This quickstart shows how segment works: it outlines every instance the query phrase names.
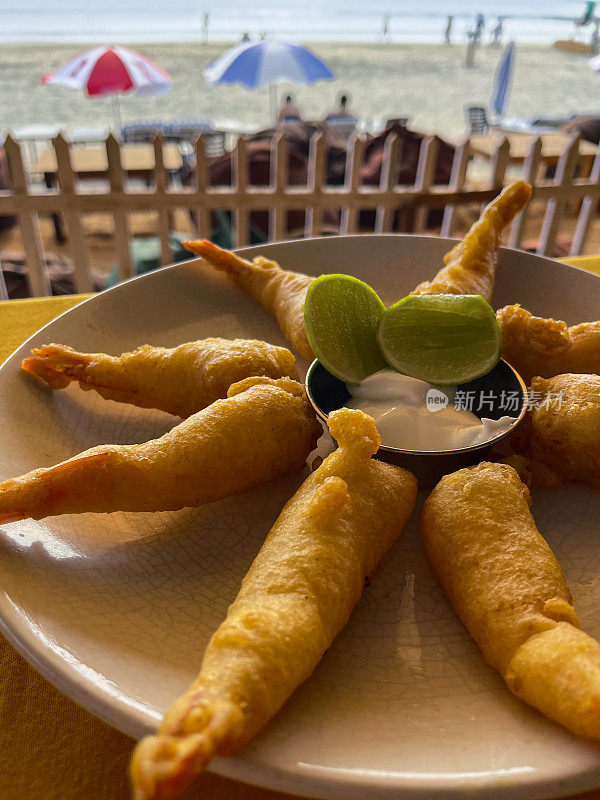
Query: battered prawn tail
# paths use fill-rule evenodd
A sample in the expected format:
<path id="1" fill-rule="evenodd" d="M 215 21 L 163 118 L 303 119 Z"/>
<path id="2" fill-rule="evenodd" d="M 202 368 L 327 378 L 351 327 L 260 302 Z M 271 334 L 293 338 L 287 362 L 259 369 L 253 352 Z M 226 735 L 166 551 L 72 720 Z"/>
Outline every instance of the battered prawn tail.
<path id="1" fill-rule="evenodd" d="M 502 192 L 484 211 L 484 217 L 487 212 L 496 213 L 498 216 L 498 223 L 499 227 L 503 227 L 509 223 L 519 213 L 529 200 L 532 193 L 532 186 L 523 180 L 519 180 L 505 188 Z"/>
<path id="2" fill-rule="evenodd" d="M 243 712 L 232 702 L 224 700 L 205 705 L 191 703 L 185 695 L 169 710 L 158 734 L 146 737 L 138 743 L 133 753 L 130 769 L 134 800 L 171 800 L 179 796 L 205 768 L 214 755 L 231 755 L 241 744 L 244 720 Z M 175 725 L 169 721 L 174 714 L 180 717 Z"/>
<path id="3" fill-rule="evenodd" d="M 578 621 L 571 607 L 565 604 L 565 614 L 549 613 L 543 608 L 546 615 L 558 620 L 556 625 L 529 638 L 515 652 L 504 676 L 507 684 L 513 693 L 580 736 L 596 741 L 600 740 L 600 644 L 579 629 Z"/>
<path id="4" fill-rule="evenodd" d="M 203 258 L 216 269 L 223 271 L 231 275 L 239 275 L 250 274 L 256 271 L 256 267 L 252 264 L 228 250 L 219 247 L 210 241 L 205 239 L 204 240 L 184 241 L 183 244 L 189 251 Z"/>
<path id="5" fill-rule="evenodd" d="M 372 417 L 357 409 L 342 408 L 331 413 L 328 420 L 329 431 L 336 440 L 340 448 L 354 449 L 362 457 L 367 459 L 376 453 L 380 446 L 382 441 Z"/>
<path id="6" fill-rule="evenodd" d="M 78 506 L 81 499 L 97 472 L 110 457 L 111 452 L 100 452 L 76 457 L 52 467 L 39 469 L 14 479 L 9 479 L 0 485 L 0 524 L 27 518 L 40 519 L 47 516 L 64 513 L 69 513 L 73 502 Z"/>
<path id="7" fill-rule="evenodd" d="M 459 260 L 471 262 L 485 254 L 492 244 L 488 240 L 491 236 L 496 247 L 500 234 L 503 229 L 522 209 L 531 197 L 531 186 L 524 181 L 520 180 L 508 186 L 489 204 L 485 208 L 480 217 L 469 230 L 463 240 L 444 256 L 444 263 L 448 265 Z"/>
<path id="8" fill-rule="evenodd" d="M 21 366 L 24 371 L 44 381 L 53 389 L 63 389 L 72 381 L 81 381 L 85 370 L 90 360 L 90 355 L 80 353 L 69 347 L 56 344 L 51 344 L 32 350 L 33 356 L 24 359 Z"/>

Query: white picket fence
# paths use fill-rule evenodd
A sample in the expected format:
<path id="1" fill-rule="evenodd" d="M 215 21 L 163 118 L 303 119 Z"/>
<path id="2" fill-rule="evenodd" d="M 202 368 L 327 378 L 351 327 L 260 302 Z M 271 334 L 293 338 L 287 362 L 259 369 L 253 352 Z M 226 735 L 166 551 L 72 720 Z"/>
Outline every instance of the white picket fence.
<path id="1" fill-rule="evenodd" d="M 0 192 L 0 215 L 16 214 L 26 257 L 31 295 L 42 296 L 49 293 L 38 215 L 60 214 L 66 226 L 70 255 L 74 264 L 76 290 L 82 292 L 93 290 L 89 249 L 81 217 L 87 213 L 108 212 L 114 217 L 116 259 L 122 280 L 132 275 L 129 214 L 149 210 L 157 214 L 163 265 L 172 260 L 169 238 L 172 211 L 177 208 L 192 210 L 198 237 L 210 236 L 212 212 L 219 210 L 231 211 L 234 246 L 248 245 L 250 213 L 255 210 L 269 211 L 269 240 L 285 239 L 287 211 L 305 210 L 305 236 L 319 235 L 323 229 L 323 214 L 328 210 L 340 210 L 339 234 L 359 233 L 359 214 L 362 209 L 376 209 L 374 231 L 380 233 L 392 231 L 396 210 L 412 209 L 412 232 L 424 231 L 429 208 L 444 208 L 441 235 L 451 236 L 455 228 L 457 210 L 461 205 L 487 202 L 495 196 L 504 183 L 511 158 L 509 139 L 500 137 L 489 161 L 489 177 L 483 188 L 469 186 L 465 180 L 472 149 L 469 138 L 456 148 L 449 185 L 440 186 L 433 183 L 439 143 L 431 137 L 422 141 L 414 185 L 397 185 L 395 181 L 401 156 L 401 142 L 393 132 L 385 141 L 379 186 L 361 185 L 360 170 L 364 158 L 365 138 L 357 135 L 349 142 L 344 186 L 331 186 L 326 183 L 326 142 L 322 133 L 315 134 L 310 143 L 307 184 L 290 187 L 287 174 L 288 150 L 284 132 L 272 140 L 270 186 L 256 186 L 249 183 L 248 142 L 240 137 L 232 154 L 232 186 L 210 186 L 205 143 L 201 137 L 194 146 L 196 165 L 193 186 L 172 186 L 163 159 L 164 142 L 158 136 L 154 141 L 153 186 L 131 189 L 122 165 L 121 145 L 111 134 L 106 141 L 108 190 L 100 192 L 82 188 L 72 167 L 72 145 L 60 134 L 53 142 L 57 167 L 58 188 L 44 190 L 33 187 L 28 179 L 20 144 L 9 136 L 4 143 L 13 190 Z M 533 139 L 520 171 L 523 178 L 533 185 L 533 199 L 546 203 L 537 252 L 551 254 L 564 213 L 575 206 L 578 214 L 572 241 L 571 256 L 582 252 L 600 196 L 600 154 L 596 154 L 588 177 L 576 177 L 580 145 L 578 137 L 571 139 L 561 154 L 552 180 L 545 179 L 541 139 Z M 512 224 L 507 244 L 520 247 L 528 212 L 527 208 Z"/>

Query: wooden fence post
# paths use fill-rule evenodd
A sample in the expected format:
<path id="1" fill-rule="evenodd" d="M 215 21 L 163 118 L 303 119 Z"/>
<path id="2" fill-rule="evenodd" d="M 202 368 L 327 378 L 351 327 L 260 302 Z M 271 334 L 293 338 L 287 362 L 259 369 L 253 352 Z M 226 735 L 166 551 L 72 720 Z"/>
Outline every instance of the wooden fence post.
<path id="1" fill-rule="evenodd" d="M 285 193 L 288 182 L 288 145 L 284 132 L 280 131 L 273 138 L 271 153 L 271 167 L 270 184 L 273 189 L 273 196 L 272 203 L 269 213 L 269 231 L 271 240 L 279 241 L 285 238 L 287 227 L 287 209 L 285 205 Z"/>
<path id="2" fill-rule="evenodd" d="M 30 294 L 34 296 L 44 296 L 52 293 L 46 272 L 44 252 L 39 227 L 38 214 L 25 204 L 29 192 L 19 143 L 9 135 L 4 143 L 10 179 L 13 187 L 14 209 L 19 222 L 27 266 L 26 278 Z"/>
<path id="3" fill-rule="evenodd" d="M 389 193 L 396 184 L 397 178 L 398 165 L 401 161 L 402 147 L 402 143 L 399 139 L 397 133 L 391 133 L 385 139 L 382 158 L 379 187 L 380 192 L 385 194 Z M 396 209 L 389 205 L 382 205 L 377 207 L 375 222 L 375 233 L 389 232 L 393 226 L 394 216 Z"/>
<path id="4" fill-rule="evenodd" d="M 544 216 L 539 242 L 536 252 L 541 255 L 551 255 L 559 227 L 566 205 L 566 193 L 560 190 L 570 184 L 579 158 L 579 136 L 574 136 L 561 155 L 557 167 L 554 181 L 554 185 L 560 189 L 557 196 L 548 200 Z"/>
<path id="5" fill-rule="evenodd" d="M 115 195 L 115 201 L 113 207 L 113 215 L 115 227 L 115 237 L 116 253 L 120 279 L 123 280 L 133 276 L 133 265 L 131 255 L 129 239 L 129 228 L 127 214 L 122 200 L 124 193 L 124 179 L 121 162 L 120 143 L 111 132 L 106 141 L 106 147 L 110 188 Z"/>
<path id="6" fill-rule="evenodd" d="M 169 237 L 171 225 L 171 215 L 166 205 L 165 198 L 167 191 L 169 182 L 167 172 L 164 166 L 163 151 L 163 138 L 158 134 L 154 136 L 153 142 L 155 162 L 155 172 L 156 194 L 159 199 L 159 207 L 158 211 L 159 225 L 159 235 L 161 247 L 161 263 L 163 266 L 171 263 L 173 256 Z"/>
<path id="7" fill-rule="evenodd" d="M 364 138 L 358 134 L 354 134 L 349 143 L 346 162 L 346 168 L 344 190 L 351 195 L 357 195 L 360 184 L 360 170 L 363 160 L 365 143 Z M 356 233 L 357 232 L 360 209 L 354 206 L 346 206 L 342 208 L 340 222 L 340 234 Z"/>
<path id="8" fill-rule="evenodd" d="M 522 175 L 523 179 L 530 184 L 535 192 L 542 150 L 542 141 L 540 137 L 536 137 L 532 142 L 524 162 Z M 520 248 L 526 221 L 530 210 L 531 200 L 517 216 L 511 225 L 508 242 L 509 247 Z"/>
<path id="9" fill-rule="evenodd" d="M 248 166 L 246 140 L 244 136 L 240 136 L 233 154 L 232 169 L 233 182 L 237 193 L 235 209 L 232 214 L 233 232 L 233 247 L 244 247 L 250 243 L 249 230 L 249 214 L 246 202 L 248 179 Z"/>
<path id="10" fill-rule="evenodd" d="M 468 163 L 470 156 L 470 145 L 468 139 L 455 150 L 452 166 L 449 187 L 453 191 L 458 192 L 464 188 Z M 441 236 L 452 236 L 456 212 L 456 205 L 449 203 L 445 206 L 440 233 Z"/>
<path id="11" fill-rule="evenodd" d="M 322 132 L 317 132 L 310 138 L 309 155 L 307 171 L 307 185 L 309 194 L 305 222 L 305 236 L 316 236 L 322 227 L 323 212 L 321 200 L 326 178 L 326 154 L 325 139 Z"/>
<path id="12" fill-rule="evenodd" d="M 421 145 L 414 188 L 421 194 L 426 194 L 433 184 L 435 180 L 435 170 L 439 146 L 438 142 L 434 137 L 430 136 L 422 140 Z M 429 208 L 419 203 L 415 210 L 413 226 L 413 232 L 418 233 L 424 230 L 426 226 Z"/>
<path id="13" fill-rule="evenodd" d="M 210 184 L 210 179 L 206 154 L 206 142 L 203 136 L 200 136 L 195 143 L 195 156 L 196 166 L 195 187 L 197 191 L 202 197 L 202 201 L 200 205 L 196 206 L 193 212 L 193 217 L 197 235 L 201 238 L 210 238 L 212 228 L 211 219 L 211 215 L 206 205 L 207 191 Z"/>
<path id="14" fill-rule="evenodd" d="M 57 178 L 60 191 L 70 201 L 64 213 L 67 231 L 69 251 L 74 265 L 75 284 L 77 292 L 90 292 L 94 290 L 90 269 L 89 250 L 85 236 L 81 214 L 75 210 L 74 204 L 76 192 L 75 187 L 75 179 L 71 163 L 70 144 L 60 132 L 54 139 L 53 143 L 57 165 Z"/>

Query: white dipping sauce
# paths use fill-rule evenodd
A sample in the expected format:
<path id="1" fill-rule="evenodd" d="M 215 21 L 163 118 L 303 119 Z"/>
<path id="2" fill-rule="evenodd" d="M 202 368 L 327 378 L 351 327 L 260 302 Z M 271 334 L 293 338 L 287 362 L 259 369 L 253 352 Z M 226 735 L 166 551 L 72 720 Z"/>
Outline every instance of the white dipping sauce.
<path id="1" fill-rule="evenodd" d="M 392 370 L 382 370 L 368 377 L 358 386 L 346 385 L 351 397 L 346 403 L 346 407 L 359 409 L 373 417 L 384 445 L 403 449 L 427 451 L 450 450 L 483 443 L 500 433 L 508 431 L 515 421 L 514 417 L 504 416 L 497 420 L 485 418 L 480 419 L 471 411 L 453 406 L 456 387 L 436 387 L 423 381 L 403 375 Z"/>

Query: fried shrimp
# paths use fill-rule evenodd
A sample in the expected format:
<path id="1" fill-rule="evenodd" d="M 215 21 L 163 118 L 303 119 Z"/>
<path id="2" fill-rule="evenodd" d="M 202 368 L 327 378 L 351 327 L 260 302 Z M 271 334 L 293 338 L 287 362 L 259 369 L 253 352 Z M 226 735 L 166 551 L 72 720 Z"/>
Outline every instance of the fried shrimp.
<path id="1" fill-rule="evenodd" d="M 531 186 L 523 181 L 517 181 L 504 189 L 484 210 L 480 218 L 475 222 L 466 235 L 444 258 L 445 265 L 432 280 L 423 282 L 414 289 L 412 295 L 435 294 L 480 294 L 490 303 L 493 290 L 497 260 L 497 254 L 502 230 L 523 208 L 531 196 Z"/>
<path id="2" fill-rule="evenodd" d="M 444 476 L 424 505 L 421 528 L 427 552 L 441 584 L 459 616 L 480 648 L 486 661 L 501 674 L 510 690 L 518 697 L 580 736 L 600 740 L 600 644 L 580 630 L 569 589 L 556 558 L 538 531 L 529 510 L 530 498 L 528 490 L 510 465 L 485 463 Z"/>
<path id="3" fill-rule="evenodd" d="M 232 252 L 221 248 L 207 240 L 185 241 L 184 246 L 193 253 L 200 256 L 216 269 L 225 272 L 236 285 L 247 292 L 263 306 L 266 310 L 274 315 L 282 331 L 294 349 L 309 362 L 315 358 L 308 341 L 304 326 L 304 307 L 307 289 L 314 278 L 303 274 L 284 270 L 275 262 L 260 256 L 249 262 L 241 258 Z"/>
<path id="4" fill-rule="evenodd" d="M 198 506 L 240 493 L 281 476 L 301 469 L 322 432 L 309 405 L 302 385 L 288 378 L 272 379 L 264 378 L 246 378 L 229 388 L 227 399 L 219 400 L 176 426 L 160 438 L 142 444 L 97 446 L 53 467 L 39 469 L 0 484 L 0 524 L 28 517 L 36 519 L 67 513 L 133 511 L 163 511 Z"/>
<path id="5" fill-rule="evenodd" d="M 52 344 L 32 350 L 33 355 L 22 362 L 23 370 L 44 381 L 53 389 L 63 389 L 72 381 L 77 381 L 83 390 L 93 390 L 105 398 L 146 408 L 154 408 L 185 418 L 199 411 L 218 399 L 224 398 L 230 385 L 247 377 L 256 376 L 299 378 L 293 356 L 287 349 L 256 340 L 210 338 L 184 344 L 170 349 L 146 345 L 117 357 L 99 353 L 80 353 L 67 346 Z"/>
<path id="6" fill-rule="evenodd" d="M 503 356 L 516 369 L 527 384 L 535 377 L 549 378 L 564 373 L 591 373 L 600 374 L 600 321 L 582 323 L 568 327 L 565 322 L 534 316 L 518 304 L 507 306 L 498 310 L 496 315 L 502 332 Z"/>
<path id="7" fill-rule="evenodd" d="M 413 509 L 417 488 L 415 476 L 404 470 L 372 459 L 381 441 L 372 419 L 358 410 L 342 409 L 330 414 L 330 430 L 340 446 L 311 474 L 284 508 L 243 581 L 239 593 L 207 647 L 199 675 L 186 693 L 167 712 L 157 734 L 143 739 L 134 750 L 131 769 L 135 800 L 164 800 L 177 797 L 214 756 L 232 754 L 248 743 L 279 709 L 297 686 L 307 679 L 347 621 L 365 585 L 404 526 Z"/>
<path id="8" fill-rule="evenodd" d="M 538 399 L 512 440 L 512 447 L 527 458 L 533 485 L 549 486 L 572 480 L 585 482 L 600 487 L 600 375 L 564 374 L 547 379 L 534 378 L 531 383 L 531 396 Z"/>

